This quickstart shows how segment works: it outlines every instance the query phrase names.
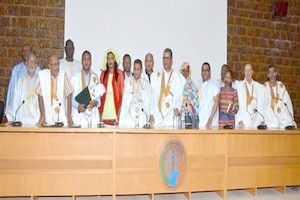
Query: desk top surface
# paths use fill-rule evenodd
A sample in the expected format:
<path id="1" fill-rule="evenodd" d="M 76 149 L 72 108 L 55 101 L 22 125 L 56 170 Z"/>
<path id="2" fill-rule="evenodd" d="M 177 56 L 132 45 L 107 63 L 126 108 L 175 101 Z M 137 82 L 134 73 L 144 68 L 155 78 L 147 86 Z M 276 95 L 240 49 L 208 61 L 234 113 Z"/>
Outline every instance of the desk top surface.
<path id="1" fill-rule="evenodd" d="M 150 129 L 140 129 L 130 128 L 114 127 L 112 126 L 104 128 L 74 128 L 60 127 L 62 128 L 54 127 L 14 127 L 0 126 L 0 133 L 12 133 L 10 132 L 17 133 L 106 133 L 129 134 L 136 134 L 140 133 L 147 134 L 183 134 L 181 133 L 188 134 L 204 134 L 208 133 L 215 134 L 227 134 L 225 133 L 232 134 L 271 134 L 300 134 L 300 129 L 293 130 L 275 129 L 260 130 L 256 129 L 220 129 L 216 128 L 206 129 L 205 128 L 201 129 L 174 129 L 171 127 L 158 128 Z"/>

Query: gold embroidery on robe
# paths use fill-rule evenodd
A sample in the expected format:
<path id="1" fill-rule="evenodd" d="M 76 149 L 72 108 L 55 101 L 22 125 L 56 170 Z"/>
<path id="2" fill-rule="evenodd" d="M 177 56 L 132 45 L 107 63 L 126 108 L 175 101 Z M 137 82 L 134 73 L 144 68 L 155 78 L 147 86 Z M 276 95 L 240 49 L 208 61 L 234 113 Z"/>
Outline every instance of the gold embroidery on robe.
<path id="1" fill-rule="evenodd" d="M 279 86 L 282 88 L 284 88 L 284 84 L 282 83 L 281 82 Z"/>
<path id="2" fill-rule="evenodd" d="M 25 106 L 27 111 L 33 118 L 34 114 L 32 112 L 31 114 L 31 109 L 30 109 L 32 105 L 31 103 L 36 96 L 34 89 L 34 88 L 35 87 L 31 87 L 30 82 L 31 82 L 30 77 L 26 78 L 24 76 L 24 78 L 26 82 L 26 89 L 27 93 L 25 99 L 26 97 Z M 37 109 L 38 107 L 38 102 L 35 102 L 34 107 L 34 109 Z M 32 77 L 34 78 L 34 81 L 33 86 L 37 85 L 36 84 L 36 79 L 37 81 L 36 77 Z"/>
<path id="3" fill-rule="evenodd" d="M 246 103 L 246 109 L 248 113 L 251 117 L 252 120 L 253 118 L 251 113 L 249 113 L 248 108 L 248 107 L 251 103 L 254 98 L 253 95 L 254 89 L 254 85 L 252 85 L 252 90 L 251 95 L 250 97 L 250 93 L 247 85 L 245 81 L 246 95 L 247 96 Z M 253 109 L 253 113 L 257 112 L 256 111 L 256 109 Z"/>
<path id="4" fill-rule="evenodd" d="M 141 84 L 142 80 L 141 82 L 141 78 L 137 81 L 134 79 L 130 82 L 131 90 L 130 94 L 131 93 L 132 94 L 137 92 L 141 92 L 142 89 Z"/>
<path id="5" fill-rule="evenodd" d="M 281 108 L 279 106 L 277 109 L 278 114 L 279 113 L 281 113 Z"/>
<path id="6" fill-rule="evenodd" d="M 169 78 L 167 84 L 167 86 L 165 86 L 165 74 L 163 70 L 162 77 L 162 78 L 160 93 L 158 104 L 159 111 L 161 114 L 163 119 L 164 117 L 164 116 L 162 112 L 162 102 L 164 97 L 167 97 L 170 92 L 170 82 L 172 75 L 173 70 L 171 70 Z M 170 108 L 170 106 L 169 102 L 166 102 L 165 106 L 167 107 L 165 108 Z"/>
<path id="7" fill-rule="evenodd" d="M 165 106 L 167 107 L 165 108 L 170 108 L 170 106 L 169 102 L 166 102 Z"/>
<path id="8" fill-rule="evenodd" d="M 246 83 L 245 81 L 246 92 L 247 98 L 246 102 L 247 101 L 246 105 L 247 107 L 252 103 L 250 102 L 254 99 L 253 94 L 254 88 L 252 84 L 252 92 L 250 97 L 250 93 Z"/>
<path id="9" fill-rule="evenodd" d="M 271 100 L 271 107 L 274 112 L 275 106 L 278 102 L 279 100 L 279 96 L 278 89 L 277 80 L 275 84 L 276 86 L 276 94 L 274 94 L 274 92 L 270 82 L 269 81 L 269 86 L 272 99 Z M 278 114 L 279 113 L 281 112 L 281 108 L 278 107 L 277 110 Z"/>
<path id="10" fill-rule="evenodd" d="M 52 75 L 50 81 L 51 79 L 51 105 L 53 105 L 54 101 L 58 101 L 57 92 L 57 78 L 59 77 L 54 78 Z M 59 106 L 56 106 L 54 110 L 56 114 L 57 113 L 59 112 Z"/>

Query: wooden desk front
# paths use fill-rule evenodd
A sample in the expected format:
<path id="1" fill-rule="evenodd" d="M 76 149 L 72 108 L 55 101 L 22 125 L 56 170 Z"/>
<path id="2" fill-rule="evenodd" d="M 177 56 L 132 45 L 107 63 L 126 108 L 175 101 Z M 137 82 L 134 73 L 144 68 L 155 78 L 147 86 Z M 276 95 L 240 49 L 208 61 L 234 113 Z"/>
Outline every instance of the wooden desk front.
<path id="1" fill-rule="evenodd" d="M 226 199 L 228 189 L 247 189 L 255 195 L 257 187 L 274 187 L 283 192 L 286 185 L 300 185 L 300 131 L 220 130 L 208 130 L 136 129 L 86 129 L 56 128 L 14 128 L 0 127 L 0 196 L 31 196 L 32 198 L 40 196 L 70 196 L 99 195 L 112 195 L 114 199 L 116 195 L 149 194 L 154 200 L 154 194 L 163 193 L 184 193 L 189 199 L 191 192 L 210 191 L 216 191 Z M 159 172 L 159 158 L 163 144 L 171 137 L 181 141 L 186 153 L 186 175 L 182 184 L 177 189 L 170 189 L 164 185 Z"/>

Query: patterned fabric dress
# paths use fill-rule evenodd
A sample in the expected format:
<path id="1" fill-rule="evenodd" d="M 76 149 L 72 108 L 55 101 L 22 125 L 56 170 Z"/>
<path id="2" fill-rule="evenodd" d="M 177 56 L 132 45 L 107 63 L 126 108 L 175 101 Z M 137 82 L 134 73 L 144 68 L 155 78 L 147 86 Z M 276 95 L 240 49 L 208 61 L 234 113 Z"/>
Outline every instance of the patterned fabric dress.
<path id="1" fill-rule="evenodd" d="M 222 86 L 219 98 L 219 127 L 221 128 L 228 124 L 235 126 L 235 118 L 234 116 L 237 112 L 239 108 L 237 91 L 231 87 L 228 89 Z"/>
<path id="2" fill-rule="evenodd" d="M 198 128 L 199 126 L 199 116 L 198 118 L 199 110 L 198 91 L 198 90 L 192 79 L 188 78 L 184 88 L 183 97 L 182 111 L 183 109 L 185 112 L 185 120 L 186 126 L 187 128 L 187 124 L 191 124 L 191 128 Z"/>

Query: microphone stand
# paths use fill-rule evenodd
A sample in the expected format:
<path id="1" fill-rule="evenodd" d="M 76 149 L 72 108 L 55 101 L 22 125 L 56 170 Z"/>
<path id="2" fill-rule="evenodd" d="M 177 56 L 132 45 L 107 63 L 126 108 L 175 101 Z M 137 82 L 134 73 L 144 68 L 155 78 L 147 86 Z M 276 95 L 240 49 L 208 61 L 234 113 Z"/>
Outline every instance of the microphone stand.
<path id="1" fill-rule="evenodd" d="M 284 128 L 287 130 L 295 130 L 296 128 L 296 126 L 294 124 L 294 119 L 291 113 L 286 104 L 285 102 L 284 104 L 288 111 L 290 116 L 293 121 L 292 120 L 292 125 L 289 125 Z"/>
<path id="2" fill-rule="evenodd" d="M 261 117 L 262 115 L 263 121 L 264 122 L 257 126 L 259 127 L 256 128 L 264 130 L 267 129 L 267 125 L 265 123 L 265 119 L 263 115 L 256 109 L 254 109 L 255 113 L 256 111 Z"/>
<path id="3" fill-rule="evenodd" d="M 148 118 L 148 116 L 144 109 L 142 107 L 142 112 L 145 114 L 146 118 L 146 122 L 143 127 L 143 128 L 148 129 L 150 129 L 150 124 Z"/>
<path id="4" fill-rule="evenodd" d="M 189 116 L 188 107 L 188 103 L 186 103 L 185 108 L 183 111 L 184 117 L 184 125 L 182 127 L 182 128 L 187 129 L 192 129 L 193 127 L 192 121 L 193 121 L 192 117 L 194 116 L 190 115 Z M 183 123 L 183 121 L 181 122 Z"/>
<path id="5" fill-rule="evenodd" d="M 20 121 L 16 121 L 16 117 L 19 110 L 25 102 L 25 100 L 22 101 L 22 102 L 18 107 L 15 113 L 14 122 L 12 124 L 13 127 L 21 127 L 22 126 L 22 122 Z"/>
<path id="6" fill-rule="evenodd" d="M 64 125 L 64 123 L 59 121 L 59 117 L 61 105 L 61 103 L 59 103 L 58 117 L 57 122 L 55 122 L 55 127 L 63 127 Z"/>

